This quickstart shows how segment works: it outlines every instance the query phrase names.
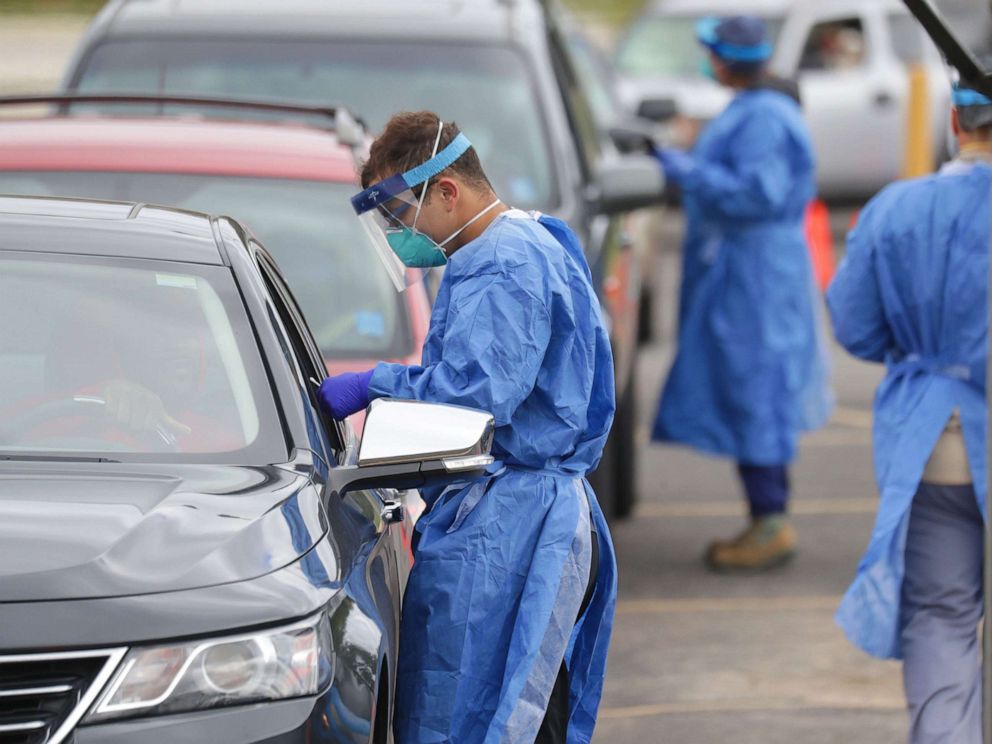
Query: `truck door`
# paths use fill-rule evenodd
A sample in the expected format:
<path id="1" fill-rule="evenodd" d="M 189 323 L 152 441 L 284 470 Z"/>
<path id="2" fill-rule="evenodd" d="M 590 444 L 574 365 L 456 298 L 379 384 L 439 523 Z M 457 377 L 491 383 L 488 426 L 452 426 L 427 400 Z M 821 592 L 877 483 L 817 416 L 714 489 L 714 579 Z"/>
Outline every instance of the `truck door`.
<path id="1" fill-rule="evenodd" d="M 805 117 L 809 124 L 818 162 L 818 184 L 821 195 L 835 197 L 868 196 L 901 174 L 904 146 L 904 125 L 908 84 L 905 70 L 892 55 L 884 23 L 873 14 L 855 10 L 851 12 L 816 8 L 800 26 L 803 34 L 797 69 Z"/>

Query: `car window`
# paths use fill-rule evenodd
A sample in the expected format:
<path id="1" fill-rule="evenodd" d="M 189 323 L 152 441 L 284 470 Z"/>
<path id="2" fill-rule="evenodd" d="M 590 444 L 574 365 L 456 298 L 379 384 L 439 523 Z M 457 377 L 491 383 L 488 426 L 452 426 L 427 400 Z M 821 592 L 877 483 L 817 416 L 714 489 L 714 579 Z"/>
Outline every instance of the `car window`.
<path id="1" fill-rule="evenodd" d="M 615 61 L 618 71 L 634 76 L 702 77 L 706 53 L 703 47 L 697 41 L 695 28 L 700 16 L 662 16 L 642 17 L 634 22 L 618 46 Z M 769 35 L 774 44 L 777 39 L 784 20 L 778 17 L 765 17 Z"/>
<path id="2" fill-rule="evenodd" d="M 292 347 L 292 353 L 304 377 L 303 384 L 307 394 L 307 401 L 322 425 L 322 431 L 313 431 L 312 435 L 321 440 L 329 454 L 341 453 L 344 449 L 341 443 L 345 441 L 341 424 L 325 416 L 317 402 L 316 391 L 326 375 L 318 350 L 314 346 L 301 310 L 274 265 L 256 243 L 252 242 L 251 246 L 259 270 L 279 317 L 279 321 Z"/>
<path id="3" fill-rule="evenodd" d="M 256 255 L 261 273 L 269 290 L 277 299 L 280 313 L 286 323 L 294 344 L 297 348 L 299 360 L 307 376 L 318 383 L 323 379 L 326 373 L 319 352 L 313 342 L 301 309 L 297 303 L 294 296 L 282 278 L 278 269 L 257 243 L 252 242 L 251 246 Z"/>
<path id="4" fill-rule="evenodd" d="M 586 99 L 578 76 L 567 53 L 564 41 L 559 33 L 552 30 L 549 37 L 552 61 L 571 128 L 580 149 L 580 162 L 587 180 L 600 156 L 597 124 L 591 109 Z"/>
<path id="5" fill-rule="evenodd" d="M 580 33 L 574 32 L 564 35 L 575 72 L 586 93 L 586 97 L 599 128 L 603 130 L 614 124 L 619 106 L 614 96 L 606 60 L 600 58 L 600 52 L 592 46 L 592 42 Z"/>
<path id="6" fill-rule="evenodd" d="M 0 171 L 0 193 L 46 196 L 67 196 L 156 203 L 234 217 L 247 226 L 273 255 L 297 298 L 324 356 L 328 358 L 401 358 L 411 353 L 413 343 L 402 295 L 397 293 L 373 252 L 367 249 L 365 239 L 348 201 L 358 187 L 352 185 L 313 181 L 172 174 L 94 172 L 84 173 Z"/>
<path id="7" fill-rule="evenodd" d="M 343 39 L 314 41 L 254 39 L 187 41 L 175 40 L 108 41 L 95 49 L 85 62 L 77 86 L 80 92 L 156 92 L 205 94 L 347 105 L 358 112 L 372 131 L 380 132 L 391 115 L 399 111 L 429 109 L 458 124 L 470 138 L 499 194 L 517 207 L 550 210 L 560 203 L 551 156 L 552 151 L 529 67 L 523 55 L 511 48 L 447 43 L 380 43 Z"/>
<path id="8" fill-rule="evenodd" d="M 804 45 L 800 65 L 801 71 L 837 71 L 857 69 L 864 66 L 867 54 L 865 34 L 861 18 L 852 17 L 818 23 L 811 28 Z"/>
<path id="9" fill-rule="evenodd" d="M 227 268 L 139 260 L 38 256 L 0 252 L 0 314 L 19 321 L 0 324 L 0 452 L 97 453 L 114 459 L 150 455 L 189 460 L 241 463 L 274 462 L 285 457 L 285 442 L 277 438 L 282 429 L 254 337 L 231 273 Z"/>

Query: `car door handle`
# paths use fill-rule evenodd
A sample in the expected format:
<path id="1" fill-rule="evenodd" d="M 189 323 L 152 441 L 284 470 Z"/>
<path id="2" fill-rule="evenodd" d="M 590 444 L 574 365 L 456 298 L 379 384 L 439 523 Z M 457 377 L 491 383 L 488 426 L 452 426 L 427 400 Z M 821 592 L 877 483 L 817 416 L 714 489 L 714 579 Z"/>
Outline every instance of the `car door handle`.
<path id="1" fill-rule="evenodd" d="M 874 95 L 873 100 L 874 105 L 878 108 L 889 108 L 895 101 L 895 97 L 889 91 L 879 91 Z"/>
<path id="2" fill-rule="evenodd" d="M 383 523 L 388 524 L 398 523 L 404 521 L 404 510 L 402 502 L 392 501 L 385 501 L 381 512 L 381 516 Z"/>

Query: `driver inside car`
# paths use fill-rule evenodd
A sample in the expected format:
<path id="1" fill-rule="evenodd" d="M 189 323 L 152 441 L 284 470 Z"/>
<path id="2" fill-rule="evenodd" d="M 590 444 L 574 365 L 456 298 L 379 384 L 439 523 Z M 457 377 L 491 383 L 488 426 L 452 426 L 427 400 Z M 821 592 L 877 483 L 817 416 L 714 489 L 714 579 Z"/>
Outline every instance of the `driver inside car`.
<path id="1" fill-rule="evenodd" d="M 48 342 L 45 384 L 47 395 L 20 404 L 12 415 L 29 415 L 47 404 L 65 399 L 79 405 L 28 425 L 19 436 L 19 444 L 57 440 L 77 442 L 94 450 L 109 445 L 111 450 L 136 451 L 220 452 L 242 448 L 246 444 L 237 423 L 218 416 L 217 391 L 207 390 L 208 352 L 216 353 L 208 339 L 209 331 L 201 310 L 192 299 L 175 298 L 165 306 L 169 314 L 162 313 L 162 296 L 158 296 L 154 307 L 136 298 L 88 301 L 75 308 L 69 320 L 57 326 Z"/>

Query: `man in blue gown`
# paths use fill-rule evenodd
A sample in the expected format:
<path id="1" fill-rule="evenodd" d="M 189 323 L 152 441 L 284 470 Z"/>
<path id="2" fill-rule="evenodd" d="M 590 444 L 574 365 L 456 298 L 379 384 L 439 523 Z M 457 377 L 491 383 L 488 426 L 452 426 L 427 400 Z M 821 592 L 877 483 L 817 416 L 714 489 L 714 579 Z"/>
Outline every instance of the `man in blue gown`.
<path id="1" fill-rule="evenodd" d="M 607 526 L 585 475 L 597 465 L 614 415 L 614 375 L 608 337 L 583 253 L 573 233 L 560 220 L 507 208 L 497 199 L 466 136 L 430 112 L 394 116 L 372 148 L 361 175 L 365 190 L 352 201 L 373 235 L 375 220 L 386 219 L 382 240 L 409 268 L 446 264 L 420 366 L 381 363 L 367 373 L 328 378 L 319 390 L 323 406 L 338 419 L 366 406 L 371 398 L 388 397 L 468 406 L 492 412 L 496 425 L 493 453 L 498 460 L 488 479 L 423 495 L 430 509 L 417 525 L 418 541 L 403 610 L 394 730 L 399 744 L 510 742 L 590 742 L 602 688 L 616 591 L 615 562 Z"/>
<path id="2" fill-rule="evenodd" d="M 955 89 L 952 122 L 961 154 L 935 175 L 890 185 L 867 205 L 849 237 L 847 253 L 827 294 L 837 340 L 854 356 L 888 366 L 874 404 L 874 459 L 881 500 L 870 544 L 836 615 L 850 641 L 874 656 L 903 659 L 904 686 L 911 719 L 911 744 L 981 744 L 981 670 L 977 627 L 983 611 L 982 570 L 986 481 L 986 387 L 990 218 L 992 175 L 992 101 L 966 85 Z"/>
<path id="3" fill-rule="evenodd" d="M 781 83 L 763 75 L 772 50 L 762 19 L 744 16 L 701 21 L 697 30 L 699 40 L 710 52 L 711 75 L 737 92 L 727 109 L 703 130 L 691 153 L 665 148 L 656 152 L 668 180 L 680 186 L 686 220 L 677 354 L 663 392 L 653 433 L 653 440 L 678 443 L 735 460 L 749 502 L 751 525 L 735 539 L 713 542 L 706 553 L 707 564 L 716 569 L 765 569 L 792 556 L 797 538 L 786 517 L 789 490 L 787 466 L 795 458 L 799 433 L 824 425 L 830 406 L 824 348 L 818 334 L 818 310 L 803 223 L 806 207 L 814 195 L 814 159 L 809 136 L 797 103 Z"/>

